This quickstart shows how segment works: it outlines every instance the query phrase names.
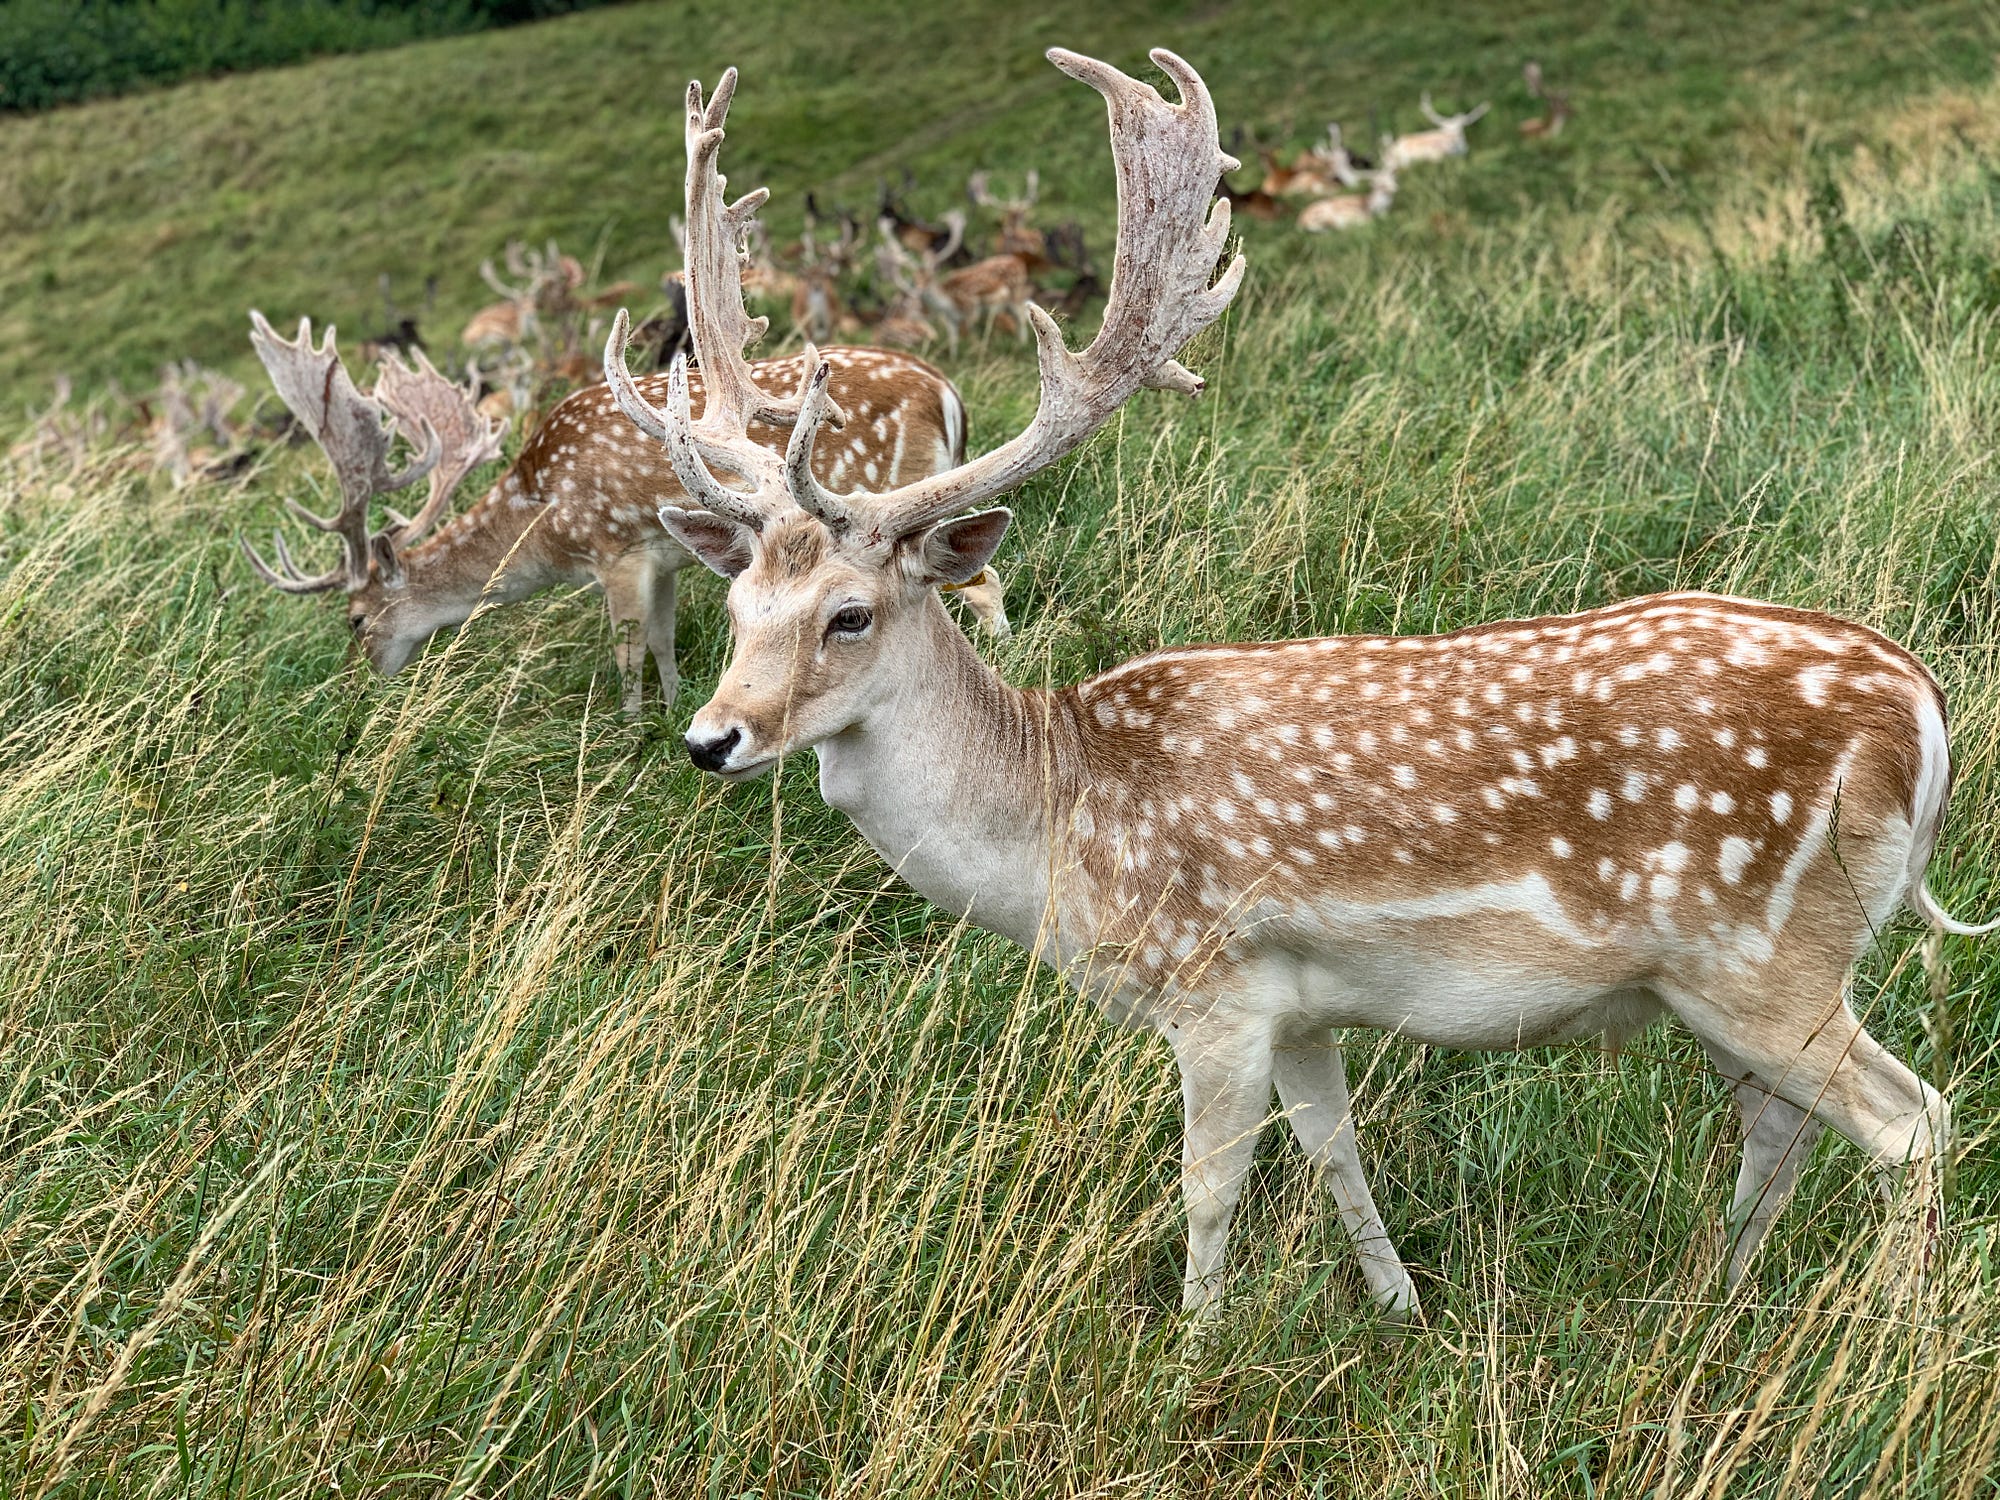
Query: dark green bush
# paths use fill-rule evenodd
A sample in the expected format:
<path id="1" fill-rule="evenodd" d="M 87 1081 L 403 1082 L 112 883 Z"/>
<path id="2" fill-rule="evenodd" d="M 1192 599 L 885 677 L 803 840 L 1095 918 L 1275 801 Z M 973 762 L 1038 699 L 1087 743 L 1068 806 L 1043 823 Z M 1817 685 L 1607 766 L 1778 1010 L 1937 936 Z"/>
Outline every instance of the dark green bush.
<path id="1" fill-rule="evenodd" d="M 608 0 L 416 0 L 412 3 L 385 3 L 381 0 L 0 0 L 0 112 L 31 112 L 58 104 L 211 74 L 280 65 L 316 55 L 365 51 L 421 38 L 475 31 L 591 7 Z"/>

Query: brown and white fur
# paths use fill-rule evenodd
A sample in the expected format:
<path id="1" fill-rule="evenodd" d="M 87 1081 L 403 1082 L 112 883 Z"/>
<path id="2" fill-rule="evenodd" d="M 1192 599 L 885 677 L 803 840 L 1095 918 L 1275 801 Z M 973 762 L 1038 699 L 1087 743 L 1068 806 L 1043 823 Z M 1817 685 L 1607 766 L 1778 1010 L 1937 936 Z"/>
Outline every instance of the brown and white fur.
<path id="1" fill-rule="evenodd" d="M 876 498 L 828 495 L 800 467 L 825 408 L 816 383 L 802 387 L 788 465 L 765 465 L 720 429 L 628 403 L 709 509 L 662 518 L 729 586 L 734 659 L 686 736 L 695 763 L 731 781 L 761 775 L 798 748 L 817 750 L 821 792 L 905 880 L 945 910 L 1020 944 L 1123 1022 L 1157 1031 L 1175 1051 L 1183 1087 L 1188 1309 L 1215 1301 L 1230 1223 L 1274 1085 L 1292 1131 L 1332 1191 L 1376 1300 L 1396 1315 L 1414 1312 L 1418 1296 L 1374 1205 L 1358 1157 L 1337 1031 L 1361 1025 L 1451 1047 L 1505 1049 L 1632 1032 L 1669 1014 L 1693 1031 L 1735 1093 L 1746 1125 L 1729 1275 L 1740 1277 L 1822 1124 L 1834 1125 L 1889 1175 L 1935 1160 L 1950 1127 L 1945 1102 L 1864 1031 L 1847 1003 L 1853 963 L 1900 905 L 1957 932 L 1923 886 L 1951 784 L 1942 695 L 1919 661 L 1874 631 L 1821 614 L 1702 594 L 1659 595 L 1572 616 L 1483 625 L 1436 637 L 1359 637 L 1166 649 L 1054 692 L 1015 690 L 978 658 L 934 595 L 987 564 L 1011 520 L 1004 508 L 957 515 L 1068 451 L 1141 385 L 1198 392 L 1199 379 L 1164 357 L 1221 312 L 1242 267 L 1209 284 L 1227 212 L 1198 217 L 1222 169 L 1200 80 L 1177 57 L 1153 53 L 1182 90 L 1180 107 L 1088 58 L 1050 57 L 1109 95 L 1120 190 L 1120 251 L 1102 331 L 1078 354 L 1040 317 L 1044 393 L 1028 431 L 949 475 Z M 690 457 L 705 450 L 758 470 L 725 492 Z M 695 324 L 705 359 L 727 341 Z M 1147 268 L 1137 294 L 1121 272 Z"/>

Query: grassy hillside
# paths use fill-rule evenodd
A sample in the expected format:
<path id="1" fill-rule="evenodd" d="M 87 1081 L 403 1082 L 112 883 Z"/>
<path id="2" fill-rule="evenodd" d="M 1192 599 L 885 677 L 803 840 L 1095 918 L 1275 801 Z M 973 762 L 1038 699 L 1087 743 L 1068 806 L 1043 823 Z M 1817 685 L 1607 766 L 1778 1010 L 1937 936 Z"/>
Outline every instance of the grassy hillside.
<path id="1" fill-rule="evenodd" d="M 1225 1325 L 1194 1346 L 1179 1331 L 1178 1092 L 1164 1047 L 1113 1031 L 1001 941 L 961 930 L 894 882 L 794 763 L 778 783 L 726 790 L 696 776 L 673 741 L 726 658 L 718 589 L 688 586 L 681 704 L 636 730 L 618 721 L 600 604 L 567 595 L 487 615 L 387 685 L 345 670 L 338 619 L 256 585 L 231 545 L 313 469 L 293 452 L 237 483 L 168 493 L 109 451 L 81 470 L 0 468 L 0 1483 L 20 1495 L 536 1495 L 1988 1496 L 2000 1449 L 1999 949 L 1954 940 L 1935 995 L 1898 927 L 1864 965 L 1855 1000 L 1881 1038 L 1951 1090 L 1965 1140 L 1939 1264 L 1913 1301 L 1893 1295 L 1911 1248 L 1845 1145 L 1828 1142 L 1744 1293 L 1722 1297 L 1714 1232 L 1735 1171 L 1735 1115 L 1685 1036 L 1490 1058 L 1356 1038 L 1363 1155 L 1432 1322 L 1396 1341 L 1373 1320 L 1334 1212 L 1273 1128 L 1239 1222 Z M 1160 642 L 1452 625 L 1695 584 L 1834 609 L 1888 629 L 1934 664 L 1953 702 L 1959 790 L 1932 882 L 1958 911 L 2000 911 L 1994 355 L 2000 304 L 2000 114 L 1989 9 L 1663 16 L 1551 6 L 1431 21 L 1385 6 L 1321 20 L 1233 8 L 977 22 L 856 7 L 812 31 L 760 7 L 627 10 L 0 126 L 0 257 L 52 280 L 0 306 L 9 387 L 236 347 L 246 306 L 360 317 L 377 271 L 464 267 L 512 230 L 605 239 L 612 273 L 658 265 L 683 76 L 741 61 L 734 180 L 867 187 L 880 169 L 1039 165 L 1064 210 L 1108 186 L 1098 106 L 1033 58 L 1057 39 L 1130 62 L 1154 39 L 1194 57 L 1232 117 L 1304 139 L 1324 113 L 1491 92 L 1503 101 L 1468 161 L 1410 177 L 1395 214 L 1362 236 L 1310 248 L 1252 225 L 1250 286 L 1191 362 L 1212 379 L 1204 406 L 1137 401 L 1113 434 L 1026 490 L 1003 560 L 1020 634 L 996 655 L 1014 682 L 1061 681 Z M 955 365 L 985 444 L 1027 415 L 1033 370 L 1005 347 Z M 1552 151 L 1512 140 L 1517 62 L 1533 50 L 1582 107 Z"/>
<path id="2" fill-rule="evenodd" d="M 1738 179 L 1851 143 L 1873 111 L 1908 95 L 1986 79 L 2000 34 L 1991 6 L 1967 2 L 1877 9 L 1792 1 L 1754 7 L 1476 3 L 1428 12 L 1398 4 L 1114 4 L 1039 11 L 981 1 L 951 7 L 852 2 L 803 13 L 772 0 L 623 7 L 528 27 L 222 80 L 0 124 L 0 298 L 0 411 L 16 414 L 65 369 L 88 387 L 110 374 L 144 387 L 164 360 L 191 357 L 249 372 L 244 308 L 255 304 L 280 321 L 306 312 L 358 334 L 379 324 L 378 273 L 412 304 L 431 275 L 441 287 L 433 331 L 449 339 L 488 294 L 475 268 L 516 235 L 603 255 L 607 275 L 651 280 L 672 250 L 666 219 L 679 206 L 682 83 L 738 63 L 747 81 L 733 118 L 733 179 L 773 187 L 776 227 L 792 231 L 808 187 L 868 208 L 879 176 L 915 169 L 934 212 L 958 198 L 970 170 L 1041 168 L 1051 219 L 1076 213 L 1108 229 L 1096 111 L 1038 57 L 1052 43 L 1142 63 L 1147 46 L 1171 45 L 1208 70 L 1224 122 L 1305 144 L 1337 114 L 1354 134 L 1421 127 L 1416 95 L 1499 101 L 1470 169 L 1424 208 L 1442 234 L 1548 209 L 1608 216 L 1632 233 L 1657 213 L 1704 206 Z M 1533 151 L 1512 140 L 1512 122 L 1531 111 L 1518 69 L 1532 55 L 1575 97 L 1581 128 Z"/>

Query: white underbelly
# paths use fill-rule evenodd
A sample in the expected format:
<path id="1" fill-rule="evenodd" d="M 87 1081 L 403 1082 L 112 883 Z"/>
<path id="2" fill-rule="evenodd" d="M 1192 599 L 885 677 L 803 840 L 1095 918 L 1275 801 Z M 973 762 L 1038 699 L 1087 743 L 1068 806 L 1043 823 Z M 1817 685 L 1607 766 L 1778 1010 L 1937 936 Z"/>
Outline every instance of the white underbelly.
<path id="1" fill-rule="evenodd" d="M 1464 1049 L 1505 1050 L 1601 1035 L 1617 1040 L 1644 1028 L 1665 1009 L 1655 993 L 1641 985 L 1596 983 L 1480 963 L 1477 956 L 1403 950 L 1356 959 L 1301 958 L 1296 965 L 1300 1018 L 1308 1027 L 1369 1027 L 1426 1043 Z"/>

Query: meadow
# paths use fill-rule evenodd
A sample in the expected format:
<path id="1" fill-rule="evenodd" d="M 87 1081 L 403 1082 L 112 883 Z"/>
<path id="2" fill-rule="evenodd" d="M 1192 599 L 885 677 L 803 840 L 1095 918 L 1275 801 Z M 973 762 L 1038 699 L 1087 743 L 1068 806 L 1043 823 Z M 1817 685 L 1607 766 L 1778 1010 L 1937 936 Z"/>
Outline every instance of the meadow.
<path id="1" fill-rule="evenodd" d="M 1961 1132 L 1947 1234 L 1921 1289 L 1853 1148 L 1826 1141 L 1750 1280 L 1725 1296 L 1717 1230 L 1735 1173 L 1736 1112 L 1685 1035 L 1491 1057 L 1351 1038 L 1364 1159 L 1429 1321 L 1399 1338 L 1371 1312 L 1333 1209 L 1274 1123 L 1237 1224 L 1223 1323 L 1193 1342 L 1180 1324 L 1179 1094 L 1165 1047 L 1111 1028 L 1012 948 L 929 908 L 820 803 L 808 757 L 747 788 L 702 779 L 677 742 L 728 653 L 719 586 L 686 586 L 679 703 L 623 722 L 599 601 L 567 593 L 481 616 L 386 684 L 353 668 L 337 614 L 263 589 L 234 548 L 322 479 L 309 451 L 279 450 L 234 480 L 172 491 L 110 446 L 80 464 L 0 461 L 0 1484 L 16 1495 L 1991 1497 L 2000 1467 L 2000 948 L 1952 938 L 1933 981 L 1907 922 L 1883 934 L 1856 985 L 1870 1029 L 1952 1096 Z M 513 232 L 599 246 L 607 274 L 656 274 L 679 181 L 679 84 L 739 62 L 731 183 L 773 185 L 780 236 L 808 185 L 859 201 L 906 163 L 943 198 L 969 169 L 1041 167 L 1050 214 L 1110 223 L 1101 106 L 1037 58 L 1054 41 L 1136 67 L 1149 43 L 1182 50 L 1212 82 L 1224 120 L 1303 144 L 1331 117 L 1415 126 L 1415 95 L 1498 100 L 1464 161 L 1410 173 L 1388 219 L 1328 242 L 1246 224 L 1251 277 L 1227 320 L 1187 357 L 1211 382 L 1200 406 L 1142 397 L 1079 456 L 1025 488 L 1001 559 L 1017 636 L 990 651 L 1012 682 L 1062 682 L 1164 643 L 1451 626 L 1694 586 L 1831 609 L 1886 629 L 1934 667 L 1952 703 L 1958 787 L 1931 884 L 1963 916 L 2000 913 L 2000 695 L 1993 441 L 2000 424 L 2000 13 L 1986 6 L 1634 8 L 1110 6 L 1089 17 L 851 3 L 799 23 L 772 6 L 636 6 L 0 123 L 0 308 L 0 445 L 63 368 L 86 389 L 188 353 L 249 375 L 245 308 L 366 322 L 377 272 L 443 276 L 438 329 L 485 297 L 467 270 Z M 953 362 L 981 449 L 1027 420 L 1034 365 L 1003 338 Z M 1571 90 L 1579 112 L 1556 142 L 1517 139 L 1526 56 Z"/>

